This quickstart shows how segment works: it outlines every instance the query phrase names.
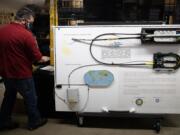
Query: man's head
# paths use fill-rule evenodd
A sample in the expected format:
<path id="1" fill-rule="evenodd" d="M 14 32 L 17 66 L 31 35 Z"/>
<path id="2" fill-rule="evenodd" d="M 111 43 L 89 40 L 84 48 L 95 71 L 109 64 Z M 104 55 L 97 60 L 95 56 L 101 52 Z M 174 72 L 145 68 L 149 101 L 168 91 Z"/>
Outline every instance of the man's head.
<path id="1" fill-rule="evenodd" d="M 17 21 L 22 24 L 24 25 L 29 29 L 33 23 L 34 21 L 35 15 L 33 11 L 26 7 L 25 7 L 21 8 L 21 9 L 17 11 L 15 18 L 15 21 Z"/>

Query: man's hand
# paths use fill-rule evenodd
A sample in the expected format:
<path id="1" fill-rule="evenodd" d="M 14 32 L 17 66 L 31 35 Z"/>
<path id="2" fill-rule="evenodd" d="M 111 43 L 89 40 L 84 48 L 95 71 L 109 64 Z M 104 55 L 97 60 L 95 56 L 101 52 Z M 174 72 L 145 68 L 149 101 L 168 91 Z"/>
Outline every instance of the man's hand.
<path id="1" fill-rule="evenodd" d="M 51 59 L 47 56 L 42 56 L 42 58 L 37 62 L 42 63 L 47 62 Z"/>

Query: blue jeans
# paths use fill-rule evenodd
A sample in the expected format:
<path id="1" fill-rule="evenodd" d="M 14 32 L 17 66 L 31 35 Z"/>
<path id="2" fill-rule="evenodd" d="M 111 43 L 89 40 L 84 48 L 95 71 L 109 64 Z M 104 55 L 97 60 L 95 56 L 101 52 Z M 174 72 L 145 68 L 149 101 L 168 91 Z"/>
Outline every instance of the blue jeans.
<path id="1" fill-rule="evenodd" d="M 41 117 L 37 107 L 37 97 L 34 82 L 33 78 L 21 79 L 11 79 L 3 78 L 4 82 L 5 88 L 4 98 L 1 106 L 0 117 L 0 123 L 3 124 L 3 122 L 8 121 L 12 118 L 11 117 L 12 113 L 16 98 L 17 92 L 18 92 L 23 96 L 25 103 L 28 115 L 28 125 L 31 126 L 39 121 Z"/>

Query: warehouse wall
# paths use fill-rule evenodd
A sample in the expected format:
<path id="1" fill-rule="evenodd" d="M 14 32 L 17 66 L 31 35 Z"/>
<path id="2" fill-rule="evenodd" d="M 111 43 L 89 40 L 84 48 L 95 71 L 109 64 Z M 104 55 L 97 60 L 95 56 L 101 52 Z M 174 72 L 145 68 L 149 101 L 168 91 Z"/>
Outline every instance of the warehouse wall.
<path id="1" fill-rule="evenodd" d="M 12 0 L 14 1 L 10 0 L 1 0 L 0 3 L 0 24 L 4 24 L 8 23 L 12 21 L 17 10 L 21 7 L 28 4 L 33 4 L 40 5 L 40 6 L 45 4 L 45 1 L 47 0 Z"/>
<path id="2" fill-rule="evenodd" d="M 0 24 L 6 24 L 10 22 L 14 19 L 14 16 L 16 12 L 16 9 L 9 8 L 5 7 L 0 7 Z"/>
<path id="3" fill-rule="evenodd" d="M 3 7 L 7 7 L 13 9 L 17 9 L 27 4 L 31 4 L 44 5 L 45 1 L 46 0 L 1 0 L 0 3 L 0 8 Z"/>

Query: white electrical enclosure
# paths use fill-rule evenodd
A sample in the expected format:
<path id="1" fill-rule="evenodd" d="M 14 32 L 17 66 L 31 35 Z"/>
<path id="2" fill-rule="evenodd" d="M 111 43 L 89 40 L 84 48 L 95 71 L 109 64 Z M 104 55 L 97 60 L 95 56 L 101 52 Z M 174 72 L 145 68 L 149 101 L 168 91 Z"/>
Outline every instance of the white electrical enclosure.
<path id="1" fill-rule="evenodd" d="M 165 53 L 174 53 L 180 55 L 180 44 L 162 43 L 164 44 L 153 43 L 143 44 L 140 39 L 136 39 L 137 35 L 132 35 L 141 33 L 142 28 L 165 28 L 163 29 L 171 28 L 180 29 L 180 25 L 139 25 L 127 26 L 123 25 L 121 26 L 74 26 L 54 27 L 55 55 L 55 97 L 56 111 L 86 112 L 95 113 L 114 111 L 120 112 L 125 111 L 132 113 L 172 114 L 176 114 L 180 113 L 180 69 L 178 69 L 173 72 L 160 72 L 153 70 L 152 65 L 144 66 L 132 66 L 108 65 L 100 64 L 92 58 L 91 53 L 96 58 L 100 61 L 106 63 L 124 63 L 128 64 L 137 63 L 153 63 L 153 54 L 158 52 Z M 111 81 L 108 86 L 93 84 L 91 88 L 86 84 L 84 78 L 88 78 L 90 76 L 84 74 L 92 71 L 95 74 L 100 71 L 104 72 L 107 71 L 111 73 Z M 107 34 L 98 39 L 109 39 L 100 41 L 95 40 L 90 52 L 91 41 L 100 34 Z M 163 40 L 166 41 L 174 42 L 174 38 L 168 38 Z M 131 36 L 135 39 L 115 39 L 118 38 L 123 38 Z M 118 35 L 108 34 L 109 33 L 120 33 L 123 35 Z M 154 40 L 157 41 L 161 41 L 161 37 Z M 100 78 L 100 81 L 107 81 Z M 95 75 L 93 79 L 97 79 Z M 68 101 L 72 98 L 72 102 Z"/>

